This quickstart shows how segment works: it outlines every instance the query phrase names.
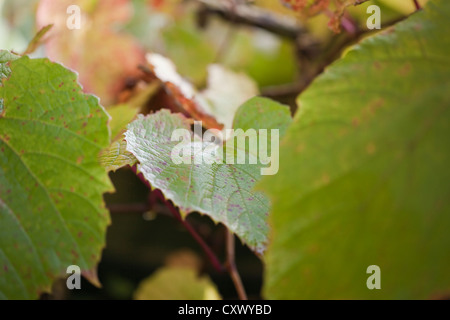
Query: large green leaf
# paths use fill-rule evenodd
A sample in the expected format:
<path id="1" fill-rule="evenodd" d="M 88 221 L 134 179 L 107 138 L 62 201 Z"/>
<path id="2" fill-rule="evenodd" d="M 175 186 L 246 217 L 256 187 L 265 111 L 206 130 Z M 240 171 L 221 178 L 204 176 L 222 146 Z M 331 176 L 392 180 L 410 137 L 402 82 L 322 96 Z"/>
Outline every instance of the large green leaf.
<path id="1" fill-rule="evenodd" d="M 46 59 L 31 60 L 26 56 L 8 63 L 8 69 L 0 87 L 0 100 L 3 100 L 4 108 L 0 115 L 0 299 L 35 298 L 41 293 L 49 290 L 54 278 L 65 275 L 68 265 L 76 264 L 95 280 L 95 270 L 105 243 L 105 231 L 110 219 L 103 203 L 102 194 L 113 189 L 104 169 L 98 164 L 97 157 L 100 150 L 109 144 L 109 134 L 107 124 L 109 118 L 94 96 L 83 95 L 74 73 Z M 1 52 L 2 57 L 9 54 Z"/>
<path id="2" fill-rule="evenodd" d="M 140 116 L 137 120 L 130 124 L 126 133 L 127 148 L 140 162 L 138 168 L 153 187 L 161 189 L 165 196 L 173 201 L 180 209 L 183 215 L 196 211 L 206 214 L 211 217 L 214 221 L 223 223 L 253 249 L 261 254 L 265 248 L 268 230 L 266 220 L 269 209 L 269 203 L 267 197 L 260 192 L 251 191 L 255 182 L 260 179 L 262 167 L 267 167 L 259 162 L 251 165 L 248 160 L 243 164 L 227 164 L 223 162 L 207 164 L 208 160 L 215 159 L 211 151 L 211 145 L 205 143 L 201 146 L 199 140 L 192 143 L 193 136 L 188 119 L 179 114 L 171 114 L 166 109 L 146 117 Z M 253 98 L 240 107 L 235 118 L 234 128 L 246 131 L 252 127 L 257 133 L 259 129 L 278 129 L 282 135 L 291 121 L 289 108 L 264 98 Z M 175 129 L 186 129 L 181 146 L 191 147 L 194 143 L 196 149 L 195 154 L 201 154 L 206 162 L 187 164 L 182 163 L 178 164 L 172 161 L 171 154 L 175 147 L 181 145 L 178 140 L 172 141 L 171 137 Z M 246 159 L 250 158 L 248 144 L 245 151 Z M 227 144 L 227 152 L 237 152 Z"/>
<path id="3" fill-rule="evenodd" d="M 367 39 L 355 47 L 317 79 L 299 99 L 299 113 L 282 143 L 280 159 L 283 164 L 278 175 L 264 180 L 261 187 L 271 195 L 273 206 L 270 222 L 273 232 L 266 258 L 265 295 L 270 298 L 437 298 L 450 290 L 450 171 L 449 167 L 450 159 L 450 39 L 447 34 L 450 9 L 449 1 L 430 1 L 425 9 L 383 33 Z M 378 265 L 381 270 L 381 290 L 368 290 L 366 268 L 371 265 Z"/>

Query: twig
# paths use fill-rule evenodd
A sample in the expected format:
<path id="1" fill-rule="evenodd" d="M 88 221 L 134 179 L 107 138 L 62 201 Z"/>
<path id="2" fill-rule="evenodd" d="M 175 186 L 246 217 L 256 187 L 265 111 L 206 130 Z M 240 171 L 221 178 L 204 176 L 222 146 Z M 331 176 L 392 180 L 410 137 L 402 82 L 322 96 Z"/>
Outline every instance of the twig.
<path id="1" fill-rule="evenodd" d="M 186 229 L 201 247 L 207 256 L 212 265 L 216 270 L 216 271 L 220 273 L 224 272 L 224 268 L 217 257 L 211 249 L 205 242 L 203 239 L 196 231 L 186 220 L 182 218 L 178 210 L 170 201 L 166 201 L 167 206 L 173 215 Z"/>
<path id="2" fill-rule="evenodd" d="M 215 15 L 223 19 L 233 23 L 246 25 L 261 28 L 284 37 L 295 39 L 301 34 L 307 33 L 306 28 L 297 21 L 297 19 L 279 15 L 261 8 L 244 4 L 233 4 L 227 1 L 205 0 L 197 0 L 202 6 L 199 11 L 199 14 L 204 18 L 210 15 Z"/>
<path id="3" fill-rule="evenodd" d="M 236 15 L 235 16 L 236 8 L 236 3 L 232 1 L 231 4 L 231 9 L 233 13 L 232 19 L 230 25 L 229 25 L 223 40 L 221 42 L 217 51 L 216 56 L 214 61 L 217 63 L 220 61 L 230 44 L 234 34 L 235 34 L 236 30 L 233 24 L 234 24 Z M 205 13 L 205 17 L 207 17 L 207 13 Z"/>
<path id="4" fill-rule="evenodd" d="M 239 300 L 248 300 L 246 292 L 241 280 L 240 276 L 235 263 L 235 240 L 234 235 L 231 231 L 227 230 L 226 233 L 226 248 L 227 258 L 226 267 L 231 277 L 238 294 Z"/>
<path id="5" fill-rule="evenodd" d="M 207 256 L 212 265 L 216 271 L 220 273 L 224 272 L 224 268 L 217 257 L 211 249 L 205 242 L 203 239 L 196 231 L 187 221 L 182 218 L 177 208 L 170 201 L 165 199 L 162 194 L 157 193 L 157 196 L 159 196 L 161 200 L 165 203 L 176 220 L 178 220 L 186 229 L 201 247 Z M 136 165 L 132 165 L 132 170 L 145 185 L 150 189 L 150 193 L 152 189 L 150 184 L 145 178 L 142 173 L 138 173 Z"/>
<path id="6" fill-rule="evenodd" d="M 413 0 L 414 4 L 415 4 L 416 10 L 420 10 L 421 9 L 421 5 L 419 4 L 418 0 Z"/>

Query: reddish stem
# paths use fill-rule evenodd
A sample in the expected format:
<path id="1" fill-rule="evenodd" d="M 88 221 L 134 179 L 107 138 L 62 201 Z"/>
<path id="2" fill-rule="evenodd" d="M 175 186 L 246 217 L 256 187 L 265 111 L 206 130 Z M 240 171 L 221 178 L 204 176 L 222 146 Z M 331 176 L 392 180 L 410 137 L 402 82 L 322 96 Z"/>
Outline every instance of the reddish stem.
<path id="1" fill-rule="evenodd" d="M 421 8 L 420 4 L 419 4 L 418 0 L 413 0 L 414 4 L 415 4 L 416 10 L 420 10 Z"/>
<path id="2" fill-rule="evenodd" d="M 210 261 L 212 265 L 216 270 L 216 271 L 220 273 L 224 272 L 224 268 L 214 253 L 211 249 L 205 242 L 203 239 L 196 231 L 186 220 L 182 218 L 178 210 L 170 201 L 166 201 L 166 204 L 175 218 L 180 222 L 197 242 L 200 245 Z"/>
<path id="3" fill-rule="evenodd" d="M 166 200 L 161 192 L 156 192 L 159 190 L 155 190 L 155 195 L 161 199 L 166 205 L 176 220 L 178 220 L 186 229 L 201 247 L 207 256 L 212 265 L 218 273 L 222 273 L 226 270 L 222 265 L 219 260 L 210 247 L 206 244 L 204 240 L 188 222 L 182 218 L 177 208 L 173 204 L 170 200 Z M 149 188 L 150 193 L 152 189 L 150 184 L 145 178 L 142 173 L 138 173 L 136 165 L 132 166 L 132 170 L 143 183 Z"/>
<path id="4" fill-rule="evenodd" d="M 226 242 L 227 258 L 226 266 L 233 282 L 237 292 L 240 300 L 248 300 L 248 298 L 240 276 L 236 266 L 235 259 L 235 242 L 234 235 L 231 231 L 227 230 L 226 238 Z"/>

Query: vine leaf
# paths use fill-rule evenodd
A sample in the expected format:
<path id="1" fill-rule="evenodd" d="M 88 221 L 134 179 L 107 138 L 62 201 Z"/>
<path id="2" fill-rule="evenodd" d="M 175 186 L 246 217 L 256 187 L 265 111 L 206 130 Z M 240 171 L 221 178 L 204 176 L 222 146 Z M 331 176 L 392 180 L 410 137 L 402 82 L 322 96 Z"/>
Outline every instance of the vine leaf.
<path id="1" fill-rule="evenodd" d="M 39 27 L 43 27 L 49 24 L 54 25 L 46 38 L 46 54 L 51 59 L 63 63 L 68 67 L 80 73 L 80 80 L 86 92 L 93 93 L 100 97 L 103 105 L 108 106 L 112 104 L 128 78 L 136 77 L 139 73 L 137 66 L 145 62 L 144 53 L 133 37 L 115 31 L 117 24 L 127 24 L 132 14 L 132 8 L 130 0 L 61 0 L 57 1 L 49 0 L 41 0 L 38 7 L 36 20 Z M 68 28 L 69 22 L 75 22 L 77 13 L 81 14 L 79 28 Z M 80 12 L 67 10 L 78 7 Z"/>
<path id="2" fill-rule="evenodd" d="M 206 163 L 216 160 L 214 153 L 220 146 L 212 145 L 210 140 L 202 142 L 190 130 L 191 122 L 180 114 L 172 114 L 167 110 L 162 110 L 146 117 L 141 116 L 129 125 L 126 134 L 127 148 L 139 161 L 138 169 L 153 187 L 160 189 L 164 195 L 178 206 L 183 217 L 194 210 L 207 215 L 215 221 L 223 223 L 252 249 L 261 254 L 265 249 L 268 230 L 266 219 L 269 209 L 269 201 L 263 193 L 252 191 L 254 185 L 261 175 L 261 167 L 267 167 L 257 160 L 258 164 L 249 164 L 248 160 L 243 164 L 231 164 L 221 161 L 211 164 Z M 257 133 L 259 129 L 278 129 L 280 136 L 284 133 L 291 120 L 289 108 L 267 99 L 255 97 L 241 106 L 236 115 L 234 128 L 246 131 L 252 127 Z M 195 150 L 190 157 L 192 164 L 176 164 L 171 157 L 172 151 L 179 146 Z M 183 142 L 171 140 L 174 129 L 184 129 Z M 231 148 L 227 143 L 223 154 L 235 154 L 237 149 Z M 247 143 L 244 152 L 247 160 L 252 155 Z M 195 157 L 201 160 L 196 162 Z M 270 139 L 268 145 L 270 151 Z"/>
<path id="3" fill-rule="evenodd" d="M 196 270 L 194 269 L 183 267 L 165 267 L 158 270 L 152 275 L 141 282 L 134 295 L 135 300 L 220 300 L 221 297 L 215 285 L 208 276 L 199 277 Z"/>
<path id="4" fill-rule="evenodd" d="M 105 232 L 110 220 L 104 206 L 102 196 L 104 192 L 112 191 L 112 186 L 105 171 L 97 161 L 97 153 L 109 144 L 108 116 L 95 97 L 83 94 L 75 74 L 62 66 L 45 59 L 32 60 L 25 56 L 19 58 L 0 50 L 0 67 L 2 71 L 0 91 L 0 100 L 4 102 L 0 118 L 0 299 L 18 299 L 37 298 L 40 293 L 49 291 L 53 280 L 66 274 L 66 268 L 71 265 L 78 265 L 93 283 L 97 282 L 95 270 L 105 243 Z"/>
<path id="5" fill-rule="evenodd" d="M 278 175 L 264 179 L 259 187 L 269 194 L 273 202 L 270 224 L 272 231 L 272 241 L 266 254 L 265 295 L 271 299 L 369 299 L 419 299 L 439 297 L 450 291 L 450 250 L 450 196 L 450 147 L 448 142 L 450 114 L 450 38 L 446 35 L 450 16 L 450 2 L 442 0 L 429 1 L 425 9 L 382 33 L 364 40 L 326 70 L 298 99 L 300 110 L 282 143 L 280 158 L 283 162 Z M 370 265 L 379 265 L 381 272 L 381 290 L 368 290 L 366 283 L 369 276 L 366 271 Z"/>

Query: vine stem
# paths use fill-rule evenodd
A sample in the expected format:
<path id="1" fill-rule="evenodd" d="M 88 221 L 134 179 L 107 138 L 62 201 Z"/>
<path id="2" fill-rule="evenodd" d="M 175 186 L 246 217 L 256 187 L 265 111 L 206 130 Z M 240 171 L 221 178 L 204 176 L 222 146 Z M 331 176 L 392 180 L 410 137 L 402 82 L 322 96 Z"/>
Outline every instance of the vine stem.
<path id="1" fill-rule="evenodd" d="M 421 8 L 420 4 L 419 4 L 418 0 L 413 0 L 414 3 L 417 10 L 420 10 Z"/>
<path id="2" fill-rule="evenodd" d="M 186 220 L 182 218 L 179 211 L 173 204 L 170 200 L 165 199 L 161 192 L 156 194 L 166 205 L 176 220 L 180 222 L 186 229 L 200 246 L 208 258 L 215 270 L 219 273 L 223 273 L 225 269 L 217 257 L 212 250 L 206 243 L 204 240 L 196 231 Z M 148 187 L 150 192 L 152 189 L 150 184 L 145 178 L 142 173 L 138 173 L 136 165 L 132 165 L 132 170 L 143 183 Z"/>
<path id="3" fill-rule="evenodd" d="M 205 242 L 203 239 L 196 231 L 186 220 L 182 218 L 178 210 L 170 201 L 165 201 L 168 207 L 173 215 L 186 229 L 201 247 L 208 258 L 212 265 L 216 270 L 216 271 L 220 273 L 224 272 L 224 268 L 217 257 L 209 246 Z"/>
<path id="4" fill-rule="evenodd" d="M 227 229 L 226 234 L 226 250 L 227 256 L 226 267 L 230 275 L 236 289 L 238 296 L 240 300 L 248 300 L 248 298 L 244 287 L 242 283 L 241 278 L 237 269 L 235 261 L 235 239 L 233 233 Z"/>

